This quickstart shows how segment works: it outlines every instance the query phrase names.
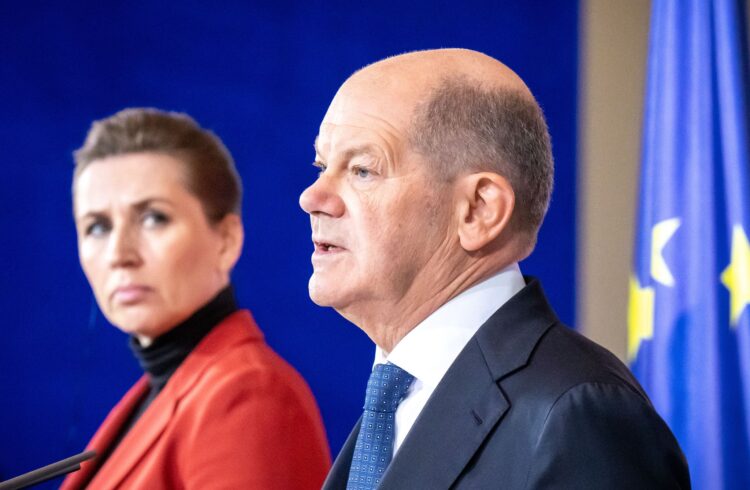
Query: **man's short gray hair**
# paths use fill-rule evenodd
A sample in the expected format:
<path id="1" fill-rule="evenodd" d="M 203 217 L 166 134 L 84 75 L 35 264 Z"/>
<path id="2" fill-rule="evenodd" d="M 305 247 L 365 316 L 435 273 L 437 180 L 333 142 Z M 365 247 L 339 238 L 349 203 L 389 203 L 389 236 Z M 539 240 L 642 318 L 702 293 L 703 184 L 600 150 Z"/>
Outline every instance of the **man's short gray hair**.
<path id="1" fill-rule="evenodd" d="M 500 174 L 508 180 L 515 193 L 515 207 L 511 222 L 514 229 L 526 236 L 527 253 L 533 249 L 537 234 L 547 210 L 553 185 L 553 162 L 550 138 L 542 110 L 531 96 L 509 88 L 487 88 L 463 77 L 452 77 L 443 80 L 415 110 L 409 138 L 411 146 L 436 166 L 438 175 L 447 181 L 465 172 L 491 171 Z"/>

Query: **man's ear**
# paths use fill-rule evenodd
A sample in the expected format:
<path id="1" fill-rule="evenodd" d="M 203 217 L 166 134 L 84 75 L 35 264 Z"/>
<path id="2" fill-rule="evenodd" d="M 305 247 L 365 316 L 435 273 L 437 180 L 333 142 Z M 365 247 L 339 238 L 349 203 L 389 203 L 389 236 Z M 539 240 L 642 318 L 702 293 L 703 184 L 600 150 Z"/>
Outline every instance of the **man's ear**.
<path id="1" fill-rule="evenodd" d="M 229 273 L 238 261 L 241 254 L 244 240 L 244 230 L 242 221 L 239 215 L 232 213 L 228 213 L 216 226 L 221 239 L 219 254 L 219 267 L 222 272 Z"/>
<path id="2" fill-rule="evenodd" d="M 458 195 L 458 208 L 459 215 L 458 232 L 460 244 L 466 251 L 473 252 L 481 249 L 496 239 L 509 225 L 514 208 L 515 200 L 515 194 L 508 180 L 499 174 L 491 172 L 481 172 L 466 175 L 461 177 L 457 187 Z"/>

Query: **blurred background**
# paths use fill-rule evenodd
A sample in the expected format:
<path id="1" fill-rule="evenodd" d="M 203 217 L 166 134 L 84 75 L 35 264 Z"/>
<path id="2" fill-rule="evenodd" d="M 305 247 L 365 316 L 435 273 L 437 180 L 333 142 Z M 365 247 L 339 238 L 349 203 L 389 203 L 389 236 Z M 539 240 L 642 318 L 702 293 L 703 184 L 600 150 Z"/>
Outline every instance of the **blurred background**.
<path id="1" fill-rule="evenodd" d="M 628 280 L 631 262 L 650 4 L 648 0 L 431 1 L 361 3 L 340 1 L 169 2 L 123 1 L 60 3 L 31 1 L 0 3 L 0 145 L 4 157 L 0 186 L 0 249 L 3 266 L 0 275 L 0 311 L 3 339 L 0 348 L 0 480 L 81 451 L 106 414 L 141 374 L 123 335 L 103 319 L 78 264 L 70 198 L 72 151 L 80 145 L 91 122 L 129 106 L 148 106 L 186 112 L 221 137 L 233 155 L 244 181 L 245 250 L 233 278 L 240 304 L 251 309 L 271 345 L 303 374 L 319 401 L 334 456 L 360 414 L 364 387 L 372 364 L 373 346 L 367 337 L 332 311 L 312 305 L 307 295 L 311 248 L 308 217 L 297 207 L 298 194 L 315 179 L 312 144 L 320 121 L 338 86 L 356 69 L 390 55 L 424 48 L 463 47 L 482 51 L 505 62 L 526 81 L 546 113 L 553 141 L 557 173 L 552 205 L 533 256 L 521 264 L 524 273 L 540 277 L 561 319 L 625 357 Z"/>

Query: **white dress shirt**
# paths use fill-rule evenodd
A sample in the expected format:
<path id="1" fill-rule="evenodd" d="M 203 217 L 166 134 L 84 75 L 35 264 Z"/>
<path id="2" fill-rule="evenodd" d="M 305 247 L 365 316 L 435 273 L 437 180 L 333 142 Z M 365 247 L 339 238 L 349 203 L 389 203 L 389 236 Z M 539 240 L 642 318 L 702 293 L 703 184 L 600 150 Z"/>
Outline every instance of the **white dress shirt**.
<path id="1" fill-rule="evenodd" d="M 397 452 L 421 411 L 446 372 L 464 347 L 485 321 L 502 305 L 526 285 L 517 263 L 513 263 L 495 275 L 463 292 L 440 307 L 412 330 L 388 354 L 376 346 L 374 364 L 390 362 L 405 370 L 415 377 L 415 381 L 398 407 L 395 416 L 395 438 L 393 455 Z"/>

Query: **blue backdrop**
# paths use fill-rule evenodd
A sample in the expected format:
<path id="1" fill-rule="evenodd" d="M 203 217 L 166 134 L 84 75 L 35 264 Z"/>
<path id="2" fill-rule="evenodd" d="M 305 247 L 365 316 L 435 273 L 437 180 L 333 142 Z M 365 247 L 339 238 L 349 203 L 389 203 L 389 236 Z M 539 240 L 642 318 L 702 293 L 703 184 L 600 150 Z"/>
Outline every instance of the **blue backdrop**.
<path id="1" fill-rule="evenodd" d="M 318 308 L 308 300 L 306 286 L 311 268 L 308 218 L 297 206 L 298 195 L 314 178 L 312 143 L 320 120 L 339 84 L 357 68 L 386 56 L 416 49 L 455 46 L 477 49 L 503 60 L 524 78 L 546 111 L 553 139 L 557 171 L 553 203 L 534 255 L 522 264 L 524 272 L 540 276 L 563 321 L 574 323 L 575 161 L 578 10 L 577 1 L 445 2 L 430 0 L 357 5 L 353 2 L 223 2 L 219 5 L 191 1 L 155 3 L 132 1 L 68 2 L 58 8 L 41 1 L 0 3 L 0 146 L 3 156 L 0 184 L 0 258 L 0 314 L 3 320 L 0 350 L 0 480 L 82 450 L 99 423 L 140 373 L 121 333 L 105 323 L 78 266 L 70 202 L 71 152 L 80 145 L 90 122 L 128 106 L 150 106 L 187 112 L 219 135 L 234 155 L 245 184 L 246 249 L 233 277 L 241 305 L 251 307 L 270 344 L 305 375 L 319 401 L 334 455 L 359 415 L 373 352 L 370 339 L 331 310 Z"/>

